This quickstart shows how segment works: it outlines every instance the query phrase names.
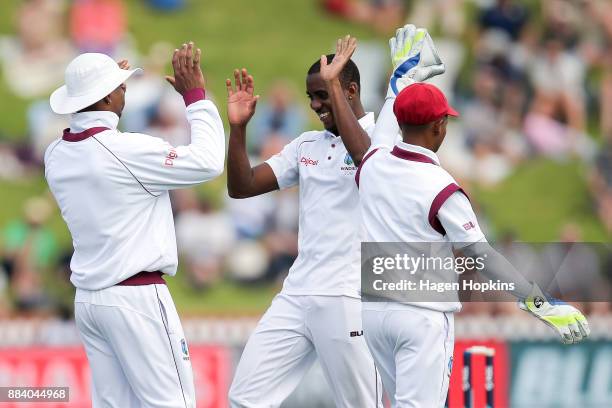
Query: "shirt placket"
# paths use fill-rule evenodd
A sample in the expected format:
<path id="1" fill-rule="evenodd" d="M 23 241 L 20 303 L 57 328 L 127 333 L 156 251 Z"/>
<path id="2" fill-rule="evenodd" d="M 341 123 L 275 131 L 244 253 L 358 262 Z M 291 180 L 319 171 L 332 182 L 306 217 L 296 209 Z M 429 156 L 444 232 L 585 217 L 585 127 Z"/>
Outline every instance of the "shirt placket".
<path id="1" fill-rule="evenodd" d="M 333 166 L 337 161 L 337 157 L 340 153 L 341 149 L 339 149 L 338 137 L 328 137 L 327 149 L 325 153 L 324 159 L 325 167 L 329 168 Z"/>

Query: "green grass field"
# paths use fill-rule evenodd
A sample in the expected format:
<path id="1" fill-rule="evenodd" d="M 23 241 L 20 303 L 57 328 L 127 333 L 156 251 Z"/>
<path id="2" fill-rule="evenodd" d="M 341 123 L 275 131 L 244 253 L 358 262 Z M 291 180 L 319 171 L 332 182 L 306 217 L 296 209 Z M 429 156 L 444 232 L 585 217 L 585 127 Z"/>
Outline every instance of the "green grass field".
<path id="1" fill-rule="evenodd" d="M 146 52 L 151 44 L 161 40 L 177 45 L 192 39 L 204 50 L 203 64 L 209 87 L 222 107 L 225 93 L 224 80 L 237 67 L 248 67 L 255 77 L 257 88 L 261 90 L 280 77 L 294 81 L 302 90 L 306 68 L 319 56 L 329 51 L 337 37 L 350 33 L 361 39 L 377 39 L 370 31 L 326 16 L 316 6 L 314 1 L 272 0 L 258 2 L 235 0 L 230 3 L 221 0 L 189 1 L 186 9 L 177 13 L 167 14 L 151 11 L 139 0 L 126 1 L 129 12 L 129 28 L 140 52 Z M 610 241 L 594 214 L 584 181 L 584 169 L 576 163 L 561 163 L 539 160 L 525 165 L 506 181 L 494 188 L 473 191 L 475 198 L 494 225 L 496 232 L 513 231 L 524 241 L 555 241 L 564 223 L 574 222 L 582 227 L 584 241 Z M 265 309 L 277 288 L 245 288 L 226 282 L 204 292 L 194 292 L 180 276 L 169 280 L 177 305 L 182 312 L 218 314 L 256 313 Z M 30 196 L 45 193 L 47 188 L 40 173 L 23 182 L 0 181 L 0 228 L 11 218 L 19 217 L 23 201 Z M 11 95 L 4 82 L 0 79 L 0 96 L 4 111 L 0 119 L 0 140 L 22 140 L 26 132 L 25 111 L 28 102 Z M 12 17 L 19 1 L 9 0 L 3 3 L 0 19 L 0 36 L 13 33 Z M 50 224 L 63 247 L 70 248 L 68 231 L 57 213 Z M 213 195 L 225 186 L 222 180 L 200 188 L 203 193 Z"/>

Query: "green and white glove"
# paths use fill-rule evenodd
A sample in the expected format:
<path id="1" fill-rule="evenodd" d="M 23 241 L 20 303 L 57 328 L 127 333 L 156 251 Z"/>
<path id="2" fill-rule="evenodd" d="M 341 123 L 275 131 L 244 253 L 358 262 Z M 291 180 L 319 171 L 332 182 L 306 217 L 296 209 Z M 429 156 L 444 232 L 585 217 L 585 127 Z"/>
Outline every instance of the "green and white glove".
<path id="1" fill-rule="evenodd" d="M 545 296 L 539 287 L 534 282 L 532 290 L 528 297 L 519 301 L 519 307 L 524 310 L 533 315 L 555 330 L 560 336 L 564 344 L 572 344 L 577 343 L 586 338 L 590 333 L 590 329 L 587 321 L 584 315 L 576 308 L 560 300 Z"/>
<path id="2" fill-rule="evenodd" d="M 413 24 L 408 24 L 396 31 L 396 35 L 389 40 L 393 71 L 388 88 L 387 97 L 392 97 L 400 92 L 407 86 L 413 83 L 424 81 L 434 76 L 439 75 L 445 72 L 445 67 L 439 56 L 432 39 L 426 29 L 421 28 L 417 29 Z"/>

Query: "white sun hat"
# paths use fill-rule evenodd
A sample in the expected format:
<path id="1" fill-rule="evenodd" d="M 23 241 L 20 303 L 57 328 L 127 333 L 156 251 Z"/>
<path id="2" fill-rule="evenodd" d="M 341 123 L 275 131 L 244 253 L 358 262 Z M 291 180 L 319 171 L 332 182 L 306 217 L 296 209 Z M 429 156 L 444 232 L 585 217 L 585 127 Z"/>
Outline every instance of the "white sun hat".
<path id="1" fill-rule="evenodd" d="M 77 112 L 103 99 L 135 73 L 141 71 L 140 67 L 130 70 L 121 69 L 115 61 L 107 55 L 99 53 L 85 53 L 78 56 L 70 62 L 65 71 L 65 84 L 53 92 L 50 97 L 50 104 L 53 111 L 59 114 L 68 114 Z"/>

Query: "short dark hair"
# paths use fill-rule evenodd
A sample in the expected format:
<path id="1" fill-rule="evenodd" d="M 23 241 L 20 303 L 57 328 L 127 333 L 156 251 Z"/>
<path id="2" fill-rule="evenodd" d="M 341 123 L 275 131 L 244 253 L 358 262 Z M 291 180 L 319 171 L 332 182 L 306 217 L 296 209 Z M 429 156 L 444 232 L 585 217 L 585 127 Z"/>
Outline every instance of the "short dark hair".
<path id="1" fill-rule="evenodd" d="M 340 80 L 344 87 L 349 87 L 350 83 L 355 82 L 360 90 L 360 74 L 357 65 L 350 58 L 341 72 Z M 315 62 L 314 62 L 308 71 L 308 75 L 319 73 L 321 68 L 320 59 L 319 59 Z M 335 54 L 326 55 L 328 65 L 334 59 Z"/>

